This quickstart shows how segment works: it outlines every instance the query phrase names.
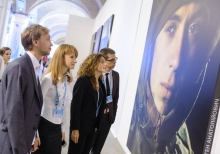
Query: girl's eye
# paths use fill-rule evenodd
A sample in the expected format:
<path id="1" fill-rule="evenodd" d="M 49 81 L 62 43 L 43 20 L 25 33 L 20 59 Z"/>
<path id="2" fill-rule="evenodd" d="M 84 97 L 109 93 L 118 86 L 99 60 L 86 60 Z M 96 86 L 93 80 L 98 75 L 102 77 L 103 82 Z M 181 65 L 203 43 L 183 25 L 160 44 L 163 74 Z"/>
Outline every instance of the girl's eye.
<path id="1" fill-rule="evenodd" d="M 168 34 L 172 34 L 175 33 L 176 29 L 176 25 L 174 24 L 169 25 L 166 30 L 166 31 Z"/>
<path id="2" fill-rule="evenodd" d="M 199 29 L 199 24 L 195 23 L 193 23 L 189 28 L 188 30 L 189 34 L 193 34 L 198 33 Z"/>

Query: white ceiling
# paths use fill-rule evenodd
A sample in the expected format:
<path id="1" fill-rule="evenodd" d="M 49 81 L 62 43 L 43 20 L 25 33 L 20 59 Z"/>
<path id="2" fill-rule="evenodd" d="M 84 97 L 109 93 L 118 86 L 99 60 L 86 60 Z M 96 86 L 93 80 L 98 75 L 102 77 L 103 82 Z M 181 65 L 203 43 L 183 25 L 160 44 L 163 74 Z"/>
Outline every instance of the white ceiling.
<path id="1" fill-rule="evenodd" d="M 68 23 L 69 15 L 74 15 L 94 19 L 97 15 L 99 11 L 106 1 L 107 0 L 14 0 L 14 2 L 12 5 L 14 12 L 21 13 L 28 15 L 30 24 L 37 23 L 42 25 L 45 26 L 50 29 L 51 38 L 54 43 L 57 44 L 61 44 L 65 42 L 65 39 L 67 27 Z"/>

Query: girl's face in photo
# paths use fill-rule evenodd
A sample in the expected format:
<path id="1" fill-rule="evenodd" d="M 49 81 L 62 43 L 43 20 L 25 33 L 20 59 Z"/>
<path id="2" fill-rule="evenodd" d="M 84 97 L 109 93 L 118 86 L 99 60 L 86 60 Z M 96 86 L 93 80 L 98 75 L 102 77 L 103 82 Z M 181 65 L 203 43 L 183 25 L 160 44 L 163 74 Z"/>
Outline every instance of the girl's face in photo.
<path id="1" fill-rule="evenodd" d="M 204 11 L 204 7 L 202 5 L 194 3 L 190 3 L 181 7 L 169 18 L 160 32 L 157 37 L 155 44 L 154 52 L 151 71 L 150 81 L 150 85 L 154 100 L 156 105 L 166 107 L 172 96 L 175 96 L 182 82 L 183 78 L 187 78 L 187 80 L 194 81 L 196 82 L 197 78 L 202 69 L 202 65 L 207 57 L 208 53 L 201 53 L 203 46 L 204 42 L 206 19 L 207 16 Z M 157 109 L 163 113 L 163 109 Z M 192 77 L 186 77 L 187 75 Z"/>
<path id="2" fill-rule="evenodd" d="M 64 65 L 69 69 L 74 69 L 75 65 L 75 64 L 77 61 L 76 62 L 76 58 L 75 54 L 67 54 L 64 56 L 64 60 L 65 64 Z"/>
<path id="3" fill-rule="evenodd" d="M 8 63 L 9 59 L 10 61 L 11 55 L 11 50 L 6 50 L 2 57 L 3 57 L 3 58 L 6 63 Z"/>

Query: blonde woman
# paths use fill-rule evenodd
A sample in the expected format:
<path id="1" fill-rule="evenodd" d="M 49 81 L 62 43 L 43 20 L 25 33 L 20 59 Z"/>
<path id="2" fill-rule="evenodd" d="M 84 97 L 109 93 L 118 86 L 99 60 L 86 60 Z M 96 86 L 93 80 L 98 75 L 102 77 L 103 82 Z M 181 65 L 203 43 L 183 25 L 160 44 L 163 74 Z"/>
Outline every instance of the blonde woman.
<path id="1" fill-rule="evenodd" d="M 73 97 L 71 106 L 70 127 L 70 134 L 68 154 L 88 154 L 92 146 L 95 133 L 100 128 L 102 123 L 101 119 L 102 119 L 104 115 L 104 111 L 106 108 L 106 99 L 105 88 L 102 82 L 102 74 L 105 70 L 105 62 L 104 55 L 100 53 L 96 54 L 93 54 L 87 57 L 87 58 L 82 64 L 78 72 L 78 78 L 74 86 L 73 91 Z"/>
<path id="2" fill-rule="evenodd" d="M 71 91 L 69 87 L 69 83 L 73 80 L 70 74 L 70 69 L 74 68 L 76 62 L 76 58 L 78 55 L 78 51 L 74 46 L 66 44 L 61 44 L 56 50 L 54 54 L 50 64 L 46 72 L 42 78 L 40 83 L 41 85 L 43 97 L 43 105 L 41 115 L 41 119 L 38 130 L 41 143 L 39 149 L 34 153 L 41 154 L 61 154 L 61 145 L 62 141 L 65 141 L 66 107 L 71 103 L 72 95 Z"/>

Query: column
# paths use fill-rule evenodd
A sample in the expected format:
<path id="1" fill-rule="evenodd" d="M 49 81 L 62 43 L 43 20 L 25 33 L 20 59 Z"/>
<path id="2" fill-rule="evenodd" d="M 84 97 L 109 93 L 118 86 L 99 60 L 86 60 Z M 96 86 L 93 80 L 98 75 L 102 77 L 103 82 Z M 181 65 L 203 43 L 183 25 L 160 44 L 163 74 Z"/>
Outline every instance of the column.
<path id="1" fill-rule="evenodd" d="M 0 0 L 0 47 L 5 46 L 5 39 L 7 31 L 8 22 L 9 22 L 10 13 L 11 5 L 14 2 L 11 0 Z"/>
<path id="2" fill-rule="evenodd" d="M 13 60 L 17 58 L 21 55 L 25 53 L 25 51 L 21 43 L 21 34 L 23 31 L 28 25 L 28 16 L 21 14 L 15 13 L 12 17 L 11 23 L 10 26 L 9 34 L 8 38 L 8 42 L 7 46 L 11 48 L 12 52 L 11 59 Z"/>

